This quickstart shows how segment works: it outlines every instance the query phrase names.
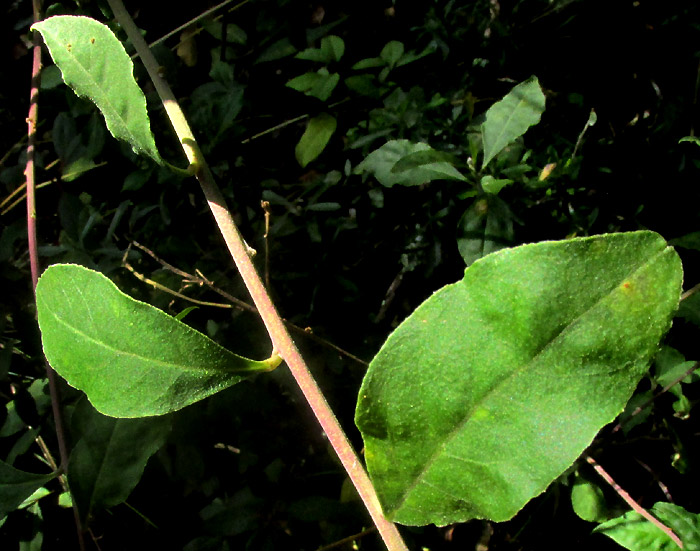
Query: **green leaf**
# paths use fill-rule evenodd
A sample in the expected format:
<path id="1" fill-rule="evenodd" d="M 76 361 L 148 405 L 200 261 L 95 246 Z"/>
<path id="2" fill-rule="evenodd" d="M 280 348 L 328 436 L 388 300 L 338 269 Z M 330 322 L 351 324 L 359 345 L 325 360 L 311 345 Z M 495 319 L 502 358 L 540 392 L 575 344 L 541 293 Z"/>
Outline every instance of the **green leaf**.
<path id="1" fill-rule="evenodd" d="M 526 132 L 529 127 L 538 123 L 545 108 L 545 97 L 535 76 L 517 85 L 500 101 L 490 107 L 486 114 L 486 119 L 482 126 L 484 159 L 482 165 L 482 169 L 486 167 L 491 160 L 508 145 Z"/>
<path id="2" fill-rule="evenodd" d="M 340 60 L 344 54 L 345 46 L 344 41 L 338 36 L 333 35 L 322 38 L 320 48 L 308 48 L 298 53 L 294 58 L 325 63 L 329 63 Z"/>
<path id="3" fill-rule="evenodd" d="M 457 236 L 457 243 L 459 251 L 467 266 L 471 265 L 480 258 L 503 248 L 511 245 L 514 237 L 513 216 L 506 203 L 494 195 L 488 195 L 475 201 L 465 212 L 458 223 Z"/>
<path id="4" fill-rule="evenodd" d="M 86 400 L 79 404 L 72 417 L 82 416 L 83 433 L 71 453 L 68 469 L 68 476 L 73 498 L 77 504 L 83 520 L 96 508 L 108 508 L 124 502 L 140 480 L 147 461 L 163 444 L 170 429 L 170 417 L 164 417 L 137 419 L 118 419 L 102 415 L 93 409 Z"/>
<path id="5" fill-rule="evenodd" d="M 497 179 L 490 175 L 486 175 L 482 177 L 480 182 L 483 189 L 486 193 L 493 194 L 498 194 L 502 188 L 514 182 L 510 179 Z"/>
<path id="6" fill-rule="evenodd" d="M 619 414 L 646 370 L 679 302 L 682 274 L 679 257 L 658 234 L 646 231 L 526 245 L 493 253 L 468 267 L 462 281 L 442 288 L 413 312 L 391 335 L 371 363 L 359 393 L 355 419 L 364 439 L 367 467 L 388 518 L 407 525 L 449 524 L 482 517 L 501 522 L 512 517 L 533 497 L 543 492 L 588 446 L 600 428 Z"/>
<path id="7" fill-rule="evenodd" d="M 582 519 L 589 522 L 601 522 L 607 520 L 607 508 L 603 492 L 599 486 L 583 478 L 577 474 L 574 479 L 573 485 L 571 491 L 571 497 L 572 507 L 575 513 Z"/>
<path id="8" fill-rule="evenodd" d="M 678 551 L 678 547 L 669 536 L 656 526 L 645 519 L 638 513 L 631 511 L 622 516 L 602 524 L 595 528 L 594 532 L 605 534 L 620 545 L 631 551 Z M 651 513 L 674 532 L 681 540 L 686 551 L 700 551 L 700 515 L 689 512 L 682 507 L 670 503 L 658 502 L 651 508 Z"/>
<path id="9" fill-rule="evenodd" d="M 136 83 L 133 74 L 133 64 L 121 43 L 107 26 L 87 17 L 75 16 L 55 16 L 33 25 L 32 29 L 39 31 L 48 47 L 54 61 L 61 71 L 65 83 L 73 89 L 78 96 L 89 98 L 103 114 L 108 129 L 113 136 L 130 144 L 135 152 L 147 155 L 160 164 L 165 164 L 157 149 L 151 132 L 144 94 Z"/>
<path id="10" fill-rule="evenodd" d="M 338 83 L 340 78 L 338 73 L 334 73 L 330 74 L 327 69 L 322 68 L 315 72 L 308 72 L 292 79 L 286 83 L 286 86 L 323 101 L 327 100 Z"/>
<path id="11" fill-rule="evenodd" d="M 54 473 L 46 475 L 42 475 L 30 473 L 19 470 L 0 460 L 0 520 L 8 514 L 16 509 L 29 497 L 38 489 L 56 476 Z"/>
<path id="12" fill-rule="evenodd" d="M 395 185 L 420 185 L 431 181 L 440 179 L 465 181 L 466 179 L 450 162 L 436 160 L 445 157 L 425 143 L 413 143 L 408 140 L 391 140 L 376 150 L 370 153 L 356 169 L 358 173 L 367 172 L 373 174 L 379 183 L 387 187 Z"/>
<path id="13" fill-rule="evenodd" d="M 310 119 L 306 129 L 295 149 L 295 155 L 297 160 L 301 167 L 305 167 L 322 153 L 336 129 L 337 123 L 336 119 L 332 116 L 326 113 L 323 113 Z"/>
<path id="14" fill-rule="evenodd" d="M 380 58 L 385 61 L 387 65 L 391 67 L 395 66 L 404 53 L 404 46 L 402 42 L 396 41 L 391 41 L 385 45 L 380 54 Z"/>
<path id="15" fill-rule="evenodd" d="M 78 265 L 58 264 L 50 267 L 42 274 L 36 289 L 38 316 L 44 351 L 51 366 L 73 387 L 83 390 L 98 411 L 114 417 L 139 417 L 165 414 L 182 408 L 237 383 L 252 373 L 269 370 L 274 367 L 267 361 L 257 362 L 231 353 L 200 333 L 154 307 L 125 295 L 104 275 Z"/>

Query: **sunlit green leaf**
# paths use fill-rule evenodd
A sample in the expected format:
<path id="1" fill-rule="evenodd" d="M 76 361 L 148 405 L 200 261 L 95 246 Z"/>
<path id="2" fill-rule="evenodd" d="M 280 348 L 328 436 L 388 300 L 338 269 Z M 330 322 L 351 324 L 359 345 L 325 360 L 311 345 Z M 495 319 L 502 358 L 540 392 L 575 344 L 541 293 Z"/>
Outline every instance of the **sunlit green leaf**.
<path id="1" fill-rule="evenodd" d="M 501 100 L 489 108 L 486 114 L 486 119 L 482 126 L 483 144 L 484 155 L 482 168 L 486 167 L 492 159 L 508 145 L 526 132 L 529 127 L 538 123 L 545 108 L 545 97 L 535 76 L 516 86 Z"/>
<path id="2" fill-rule="evenodd" d="M 462 281 L 442 288 L 412 313 L 392 334 L 372 362 L 360 390 L 355 420 L 363 435 L 367 467 L 388 518 L 408 525 L 447 524 L 478 518 L 508 520 L 532 498 L 545 490 L 587 447 L 601 427 L 619 415 L 646 369 L 678 305 L 682 278 L 680 259 L 661 237 L 652 232 L 637 232 L 525 245 L 491 254 L 468 267 Z"/>
<path id="3" fill-rule="evenodd" d="M 580 518 L 589 522 L 601 522 L 607 520 L 607 508 L 605 499 L 601 488 L 597 485 L 583 478 L 577 474 L 574 479 L 571 491 L 571 501 L 573 510 Z"/>
<path id="4" fill-rule="evenodd" d="M 52 367 L 73 386 L 84 391 L 97 411 L 116 417 L 138 417 L 164 414 L 179 409 L 237 383 L 252 373 L 270 370 L 272 366 L 266 361 L 258 362 L 231 353 L 200 333 L 154 307 L 125 295 L 104 275 L 78 265 L 58 264 L 50 267 L 43 273 L 37 286 L 37 307 L 44 351 Z"/>
<path id="5" fill-rule="evenodd" d="M 298 162 L 302 167 L 305 167 L 322 153 L 336 129 L 337 123 L 336 119 L 332 116 L 326 113 L 322 113 L 317 116 L 310 119 L 306 129 L 295 149 L 295 155 Z"/>
<path id="6" fill-rule="evenodd" d="M 606 535 L 630 551 L 678 551 L 678 547 L 671 537 L 665 533 L 661 529 L 645 519 L 637 512 L 631 511 L 622 516 L 599 525 L 594 531 Z M 684 549 L 690 551 L 700 550 L 700 515 L 689 512 L 682 507 L 669 503 L 659 502 L 652 507 L 651 513 L 674 532 L 682 541 Z"/>
<path id="7" fill-rule="evenodd" d="M 33 29 L 39 31 L 48 47 L 54 61 L 61 71 L 65 82 L 80 96 L 89 98 L 100 110 L 105 118 L 107 127 L 114 137 L 129 143 L 136 152 L 146 154 L 159 164 L 164 164 L 154 142 L 146 109 L 145 96 L 134 80 L 132 62 L 121 43 L 107 26 L 87 17 L 71 16 L 56 16 L 32 25 Z"/>

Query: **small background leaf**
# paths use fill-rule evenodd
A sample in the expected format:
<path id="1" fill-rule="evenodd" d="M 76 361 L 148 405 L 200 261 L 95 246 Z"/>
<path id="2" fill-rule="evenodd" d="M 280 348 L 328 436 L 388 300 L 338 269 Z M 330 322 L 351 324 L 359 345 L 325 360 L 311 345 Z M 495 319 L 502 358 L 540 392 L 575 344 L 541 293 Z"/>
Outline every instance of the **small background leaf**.
<path id="1" fill-rule="evenodd" d="M 336 119 L 332 116 L 326 113 L 323 113 L 310 119 L 306 129 L 295 149 L 295 155 L 298 162 L 302 167 L 305 167 L 322 153 L 336 129 L 337 123 Z"/>
<path id="2" fill-rule="evenodd" d="M 526 132 L 529 127 L 538 123 L 545 108 L 545 97 L 535 76 L 516 86 L 501 100 L 489 108 L 486 114 L 486 119 L 482 126 L 484 158 L 482 168 L 485 168 L 492 159 L 509 144 Z"/>
<path id="3" fill-rule="evenodd" d="M 19 470 L 0 460 L 0 520 L 10 512 L 14 510 L 38 489 L 56 476 L 54 474 L 42 475 L 30 473 Z"/>
<path id="4" fill-rule="evenodd" d="M 452 164 L 443 160 L 435 160 L 444 158 L 442 154 L 424 143 L 413 143 L 408 140 L 391 140 L 368 155 L 362 163 L 357 167 L 356 172 L 362 172 L 366 171 L 373 174 L 379 183 L 387 187 L 395 185 L 420 185 L 435 180 L 467 180 Z"/>
<path id="5" fill-rule="evenodd" d="M 125 295 L 104 275 L 78 265 L 62 264 L 50 266 L 42 275 L 37 286 L 37 307 L 44 351 L 51 366 L 74 387 L 83 390 L 98 411 L 116 417 L 137 417 L 159 415 L 180 409 L 232 385 L 254 372 L 270 370 L 266 363 L 253 361 L 231 353 L 207 337 L 152 306 Z"/>
<path id="6" fill-rule="evenodd" d="M 107 26 L 87 17 L 71 16 L 55 16 L 33 25 L 32 29 L 39 31 L 48 47 L 54 61 L 61 71 L 65 82 L 80 96 L 89 98 L 103 114 L 107 127 L 113 136 L 130 144 L 135 151 L 147 155 L 160 164 L 164 162 L 157 150 L 147 114 L 145 96 L 134 80 L 132 62 L 121 43 Z"/>
<path id="7" fill-rule="evenodd" d="M 619 415 L 646 370 L 679 302 L 682 278 L 680 259 L 661 237 L 651 232 L 634 232 L 527 245 L 490 254 L 468 268 L 462 281 L 442 288 L 411 314 L 392 334 L 371 363 L 359 393 L 355 420 L 363 435 L 368 469 L 388 518 L 408 525 L 449 524 L 480 517 L 498 521 L 508 520 L 533 497 L 539 494 L 579 456 L 601 427 Z"/>

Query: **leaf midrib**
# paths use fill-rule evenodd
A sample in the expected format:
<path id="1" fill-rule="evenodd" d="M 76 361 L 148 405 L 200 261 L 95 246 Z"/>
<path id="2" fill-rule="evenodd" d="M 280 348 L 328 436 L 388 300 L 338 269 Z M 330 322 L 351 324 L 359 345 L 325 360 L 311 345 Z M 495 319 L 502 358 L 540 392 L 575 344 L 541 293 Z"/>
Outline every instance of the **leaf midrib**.
<path id="1" fill-rule="evenodd" d="M 441 456 L 443 450 L 447 449 L 447 445 L 462 429 L 472 419 L 472 413 L 489 397 L 515 376 L 521 373 L 549 348 L 563 334 L 579 320 L 596 307 L 617 288 L 619 284 L 612 288 L 610 292 L 604 294 L 588 308 L 582 312 L 555 335 L 525 364 L 513 371 L 496 384 L 492 389 L 475 402 L 467 414 L 446 436 L 442 441 L 435 446 L 436 451 L 431 456 L 420 473 L 405 491 L 397 505 L 393 508 L 393 512 L 400 510 L 404 503 L 422 481 L 425 476 L 431 469 L 433 465 Z M 631 279 L 634 275 L 647 266 L 666 251 L 669 247 L 663 247 L 662 249 L 625 277 L 621 278 L 621 281 Z"/>

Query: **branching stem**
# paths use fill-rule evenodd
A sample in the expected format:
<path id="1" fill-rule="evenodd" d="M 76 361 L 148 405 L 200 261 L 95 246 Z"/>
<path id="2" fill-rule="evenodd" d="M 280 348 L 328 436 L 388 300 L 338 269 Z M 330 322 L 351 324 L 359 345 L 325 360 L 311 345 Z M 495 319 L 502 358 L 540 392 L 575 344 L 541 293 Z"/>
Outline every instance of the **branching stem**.
<path id="1" fill-rule="evenodd" d="M 286 329 L 254 267 L 243 239 L 238 230 L 197 144 L 182 111 L 168 85 L 158 74 L 158 64 L 133 21 L 125 9 L 121 0 L 107 0 L 114 14 L 139 54 L 151 78 L 190 163 L 198 167 L 196 175 L 229 251 L 269 333 L 275 349 L 288 365 L 301 390 L 362 499 L 387 547 L 391 551 L 408 550 L 396 527 L 384 517 L 376 492 L 366 472 Z"/>

